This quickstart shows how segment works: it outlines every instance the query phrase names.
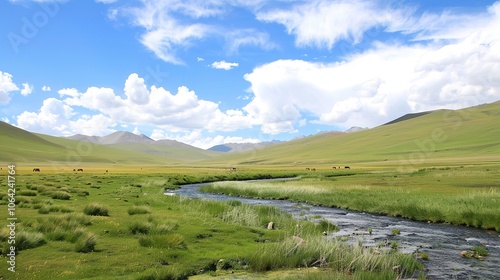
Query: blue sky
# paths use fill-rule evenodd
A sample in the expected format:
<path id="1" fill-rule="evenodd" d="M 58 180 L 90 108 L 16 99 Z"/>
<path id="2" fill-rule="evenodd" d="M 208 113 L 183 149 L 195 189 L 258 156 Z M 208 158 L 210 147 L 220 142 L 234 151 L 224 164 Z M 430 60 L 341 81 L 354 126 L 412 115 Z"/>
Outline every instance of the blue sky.
<path id="1" fill-rule="evenodd" d="M 42 1 L 10 0 L 0 2 L 0 119 L 27 130 L 57 136 L 67 136 L 75 134 L 104 135 L 120 130 L 142 133 L 155 139 L 173 139 L 204 148 L 226 142 L 249 142 L 290 139 L 323 131 L 348 129 L 352 126 L 375 127 L 407 113 L 444 108 L 456 109 L 500 100 L 500 4 L 493 1 L 355 1 L 325 0 L 311 1 L 211 0 L 75 1 Z"/>

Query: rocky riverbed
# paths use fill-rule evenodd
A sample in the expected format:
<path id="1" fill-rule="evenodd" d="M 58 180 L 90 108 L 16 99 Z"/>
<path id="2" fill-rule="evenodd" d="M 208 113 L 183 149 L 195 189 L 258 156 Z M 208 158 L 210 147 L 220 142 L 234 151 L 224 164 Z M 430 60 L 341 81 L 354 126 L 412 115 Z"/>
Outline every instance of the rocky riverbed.
<path id="1" fill-rule="evenodd" d="M 200 193 L 199 188 L 206 184 L 193 184 L 183 186 L 177 190 L 165 193 L 169 195 L 178 195 L 187 197 L 222 200 L 239 200 L 245 203 L 257 205 L 270 205 L 278 207 L 290 213 L 299 219 L 326 219 L 339 227 L 339 231 L 326 232 L 326 238 L 338 239 L 351 244 L 360 244 L 375 251 L 390 250 L 396 249 L 404 253 L 415 254 L 425 266 L 428 279 L 500 279 L 500 232 L 490 231 L 465 227 L 412 221 L 400 218 L 390 217 L 340 209 L 314 206 L 303 203 L 296 203 L 287 201 L 240 198 L 214 194 Z M 484 248 L 488 255 L 483 257 L 476 254 L 472 248 Z"/>

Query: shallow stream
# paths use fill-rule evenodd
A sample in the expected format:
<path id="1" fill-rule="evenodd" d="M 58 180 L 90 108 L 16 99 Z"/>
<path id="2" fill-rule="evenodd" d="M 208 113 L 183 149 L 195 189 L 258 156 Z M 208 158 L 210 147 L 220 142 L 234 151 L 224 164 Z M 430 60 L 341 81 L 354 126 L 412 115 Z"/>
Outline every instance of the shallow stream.
<path id="1" fill-rule="evenodd" d="M 500 232 L 490 231 L 472 228 L 412 221 L 400 218 L 390 217 L 334 208 L 313 206 L 305 203 L 298 203 L 280 200 L 252 199 L 213 194 L 201 193 L 198 188 L 207 184 L 199 184 L 183 185 L 180 189 L 167 192 L 166 195 L 178 195 L 186 197 L 220 200 L 238 200 L 245 203 L 256 205 L 270 205 L 278 207 L 290 213 L 297 219 L 326 219 L 339 227 L 340 231 L 327 233 L 326 238 L 336 239 L 338 238 L 352 244 L 362 244 L 367 247 L 372 247 L 376 250 L 390 250 L 392 244 L 397 243 L 399 252 L 408 253 L 424 253 L 428 255 L 428 260 L 421 260 L 425 266 L 428 279 L 500 279 Z M 473 246 L 480 246 L 486 248 L 488 255 L 483 260 L 463 257 L 459 254 L 463 251 L 470 251 Z M 400 230 L 399 234 L 392 233 L 395 228 Z"/>

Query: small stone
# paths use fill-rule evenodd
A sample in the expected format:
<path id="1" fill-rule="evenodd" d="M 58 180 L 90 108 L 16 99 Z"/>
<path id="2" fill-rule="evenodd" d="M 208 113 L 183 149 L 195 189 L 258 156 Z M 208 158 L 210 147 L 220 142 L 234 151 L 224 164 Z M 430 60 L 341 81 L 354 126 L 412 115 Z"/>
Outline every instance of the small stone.
<path id="1" fill-rule="evenodd" d="M 274 228 L 274 223 L 273 222 L 269 222 L 268 226 L 267 227 L 268 230 L 273 230 Z"/>

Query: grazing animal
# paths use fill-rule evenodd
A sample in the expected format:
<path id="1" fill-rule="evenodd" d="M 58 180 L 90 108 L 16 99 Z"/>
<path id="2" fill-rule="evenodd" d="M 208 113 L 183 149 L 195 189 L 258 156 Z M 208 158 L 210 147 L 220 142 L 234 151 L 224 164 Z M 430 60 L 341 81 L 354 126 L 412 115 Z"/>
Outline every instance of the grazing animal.
<path id="1" fill-rule="evenodd" d="M 76 172 L 76 169 L 73 169 L 73 172 Z"/>
<path id="2" fill-rule="evenodd" d="M 108 170 L 104 171 L 107 173 L 108 173 Z"/>
<path id="3" fill-rule="evenodd" d="M 83 169 L 79 168 L 81 169 L 77 169 L 77 172 L 83 172 Z"/>
<path id="4" fill-rule="evenodd" d="M 311 171 L 316 171 L 316 169 L 315 168 L 311 168 Z"/>
<path id="5" fill-rule="evenodd" d="M 40 168 L 35 168 L 34 167 L 33 172 L 40 172 Z"/>
<path id="6" fill-rule="evenodd" d="M 350 167 L 349 166 L 345 166 L 345 169 L 350 169 Z"/>
<path id="7" fill-rule="evenodd" d="M 311 169 L 307 167 L 306 170 L 310 170 Z"/>
<path id="8" fill-rule="evenodd" d="M 336 167 L 334 166 L 331 168 L 336 169 Z"/>
<path id="9" fill-rule="evenodd" d="M 230 168 L 230 171 L 236 171 L 236 169 L 237 168 L 234 167 Z"/>

